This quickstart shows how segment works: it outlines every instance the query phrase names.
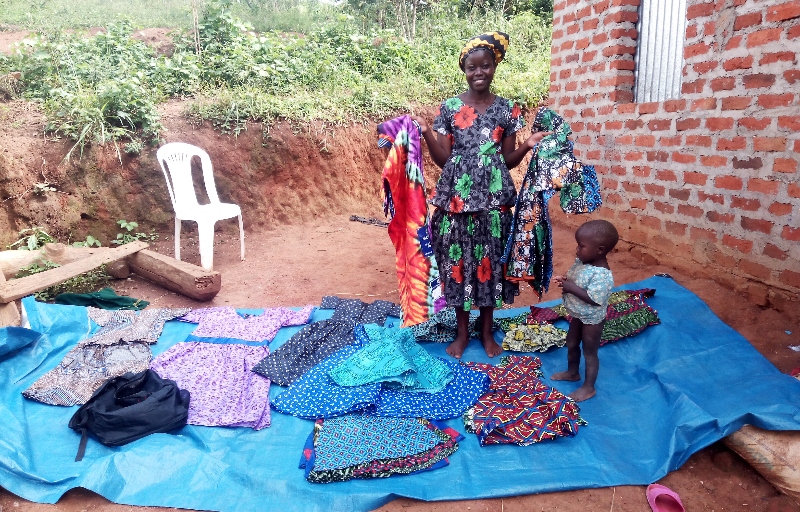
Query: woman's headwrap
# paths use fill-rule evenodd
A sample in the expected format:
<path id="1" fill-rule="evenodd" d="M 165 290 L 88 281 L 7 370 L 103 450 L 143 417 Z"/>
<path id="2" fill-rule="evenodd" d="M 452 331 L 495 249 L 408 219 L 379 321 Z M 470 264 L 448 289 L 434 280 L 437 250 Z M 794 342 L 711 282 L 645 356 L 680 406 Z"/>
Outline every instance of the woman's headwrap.
<path id="1" fill-rule="evenodd" d="M 465 61 L 469 54 L 478 49 L 488 49 L 494 52 L 495 60 L 495 64 L 499 64 L 504 58 L 507 49 L 509 45 L 509 38 L 508 34 L 501 32 L 487 32 L 469 39 L 461 51 L 459 59 L 459 67 L 464 71 Z"/>

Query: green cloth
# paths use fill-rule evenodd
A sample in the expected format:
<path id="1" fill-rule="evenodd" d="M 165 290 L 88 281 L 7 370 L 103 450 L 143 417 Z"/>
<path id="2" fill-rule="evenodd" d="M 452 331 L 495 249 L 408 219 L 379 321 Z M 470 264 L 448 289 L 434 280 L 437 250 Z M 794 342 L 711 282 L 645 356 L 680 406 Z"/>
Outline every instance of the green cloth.
<path id="1" fill-rule="evenodd" d="M 76 293 L 64 293 L 57 295 L 54 300 L 56 304 L 60 304 L 82 306 L 93 306 L 101 309 L 114 310 L 140 310 L 145 308 L 150 302 L 143 300 L 130 297 L 117 295 L 112 288 L 106 287 L 97 292 L 80 294 Z"/>

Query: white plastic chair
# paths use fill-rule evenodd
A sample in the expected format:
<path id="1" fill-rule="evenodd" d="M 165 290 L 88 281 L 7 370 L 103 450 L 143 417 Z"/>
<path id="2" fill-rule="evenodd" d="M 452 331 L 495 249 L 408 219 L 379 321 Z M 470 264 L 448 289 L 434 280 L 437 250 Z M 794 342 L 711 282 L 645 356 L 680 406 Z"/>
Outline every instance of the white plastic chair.
<path id="1" fill-rule="evenodd" d="M 241 259 L 245 259 L 244 235 L 241 209 L 237 204 L 220 202 L 216 191 L 211 160 L 205 151 L 195 146 L 185 143 L 168 143 L 158 149 L 157 158 L 164 174 L 175 214 L 175 258 L 180 260 L 180 243 L 181 221 L 186 220 L 197 222 L 199 233 L 199 244 L 202 268 L 209 269 L 213 268 L 213 244 L 215 223 L 219 220 L 238 217 L 240 231 Z M 191 163 L 194 156 L 200 158 L 205 189 L 210 202 L 202 205 L 198 203 L 192 178 Z"/>

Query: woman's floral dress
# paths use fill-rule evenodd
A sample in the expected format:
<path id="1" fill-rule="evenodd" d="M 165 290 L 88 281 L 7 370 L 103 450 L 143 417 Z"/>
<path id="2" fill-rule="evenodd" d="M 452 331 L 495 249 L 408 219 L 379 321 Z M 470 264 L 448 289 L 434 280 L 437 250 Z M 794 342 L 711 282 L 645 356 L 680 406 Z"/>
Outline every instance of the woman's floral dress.
<path id="1" fill-rule="evenodd" d="M 512 208 L 516 199 L 516 189 L 501 152 L 502 139 L 513 135 L 525 125 L 519 106 L 512 101 L 497 96 L 483 115 L 457 97 L 444 100 L 432 128 L 449 138 L 452 144 L 452 153 L 444 166 L 431 202 L 436 207 L 431 224 L 434 250 L 444 288 L 444 293 L 448 306 L 465 308 L 491 306 L 500 307 L 503 302 L 511 303 L 518 292 L 518 285 L 505 280 L 501 260 L 513 216 Z"/>

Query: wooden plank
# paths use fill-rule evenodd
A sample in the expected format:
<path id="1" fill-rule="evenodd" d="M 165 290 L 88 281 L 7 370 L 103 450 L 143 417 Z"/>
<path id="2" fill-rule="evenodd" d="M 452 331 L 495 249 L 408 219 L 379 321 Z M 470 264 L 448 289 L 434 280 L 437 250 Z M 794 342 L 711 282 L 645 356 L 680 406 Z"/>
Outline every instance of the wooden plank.
<path id="1" fill-rule="evenodd" d="M 13 301 L 5 304 L 0 304 L 0 327 L 19 326 L 21 321 L 20 314 L 15 303 Z M 0 272 L 0 284 L 2 284 L 6 281 L 2 272 Z"/>
<path id="2" fill-rule="evenodd" d="M 206 270 L 201 267 L 167 256 L 148 250 L 142 250 L 126 258 L 130 268 L 134 273 L 163 287 L 199 301 L 207 301 L 212 299 L 219 291 L 221 287 L 221 276 L 219 272 Z"/>
<path id="3" fill-rule="evenodd" d="M 21 269 L 34 263 L 41 263 L 47 260 L 63 265 L 97 254 L 105 253 L 114 249 L 110 247 L 74 247 L 58 243 L 47 243 L 40 250 L 32 251 L 12 250 L 0 251 L 0 268 L 6 279 L 12 279 Z"/>
<path id="4" fill-rule="evenodd" d="M 62 282 L 68 279 L 89 271 L 105 263 L 121 259 L 148 247 L 147 243 L 139 241 L 127 244 L 92 255 L 80 260 L 46 271 L 22 278 L 12 280 L 0 285 L 0 303 L 6 303 L 20 298 Z"/>

